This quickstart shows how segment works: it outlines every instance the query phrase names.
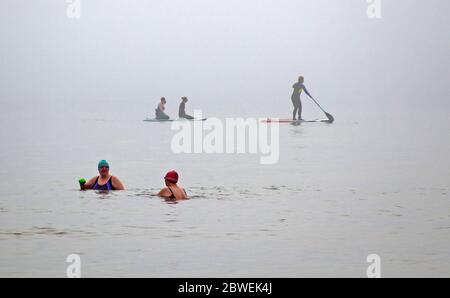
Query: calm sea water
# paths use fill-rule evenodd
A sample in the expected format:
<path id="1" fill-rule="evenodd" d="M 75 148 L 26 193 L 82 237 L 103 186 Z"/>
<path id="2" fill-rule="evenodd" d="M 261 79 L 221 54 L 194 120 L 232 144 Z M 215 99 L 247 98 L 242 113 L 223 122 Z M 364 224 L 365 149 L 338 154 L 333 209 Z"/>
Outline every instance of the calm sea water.
<path id="1" fill-rule="evenodd" d="M 393 112 L 379 116 L 354 112 L 340 113 L 335 124 L 280 125 L 280 161 L 274 165 L 259 165 L 259 155 L 176 155 L 170 151 L 170 140 L 174 133 L 168 123 L 144 123 L 147 112 L 136 106 L 132 112 L 124 112 L 127 103 L 96 102 L 80 105 L 60 103 L 53 107 L 12 103 L 4 105 L 1 118 L 0 185 L 0 277 L 65 277 L 68 254 L 80 254 L 82 262 L 82 277 L 266 277 L 343 276 L 366 277 L 366 256 L 375 253 L 381 256 L 383 276 L 450 276 L 449 126 L 448 117 L 406 118 Z M 112 173 L 124 181 L 127 191 L 103 194 L 92 191 L 79 192 L 77 180 L 81 177 L 89 178 L 97 174 L 96 165 L 99 159 L 108 159 Z M 153 194 L 163 186 L 162 176 L 170 169 L 177 169 L 192 199 L 171 205 Z"/>

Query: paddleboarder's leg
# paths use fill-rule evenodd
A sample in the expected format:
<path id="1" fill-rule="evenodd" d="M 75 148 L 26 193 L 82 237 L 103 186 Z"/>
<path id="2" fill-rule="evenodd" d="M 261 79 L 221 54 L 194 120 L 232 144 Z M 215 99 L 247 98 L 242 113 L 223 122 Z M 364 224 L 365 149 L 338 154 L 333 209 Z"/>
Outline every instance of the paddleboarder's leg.
<path id="1" fill-rule="evenodd" d="M 298 120 L 302 120 L 301 113 L 302 115 L 302 104 L 300 99 L 298 102 Z M 295 115 L 294 116 L 295 118 Z"/>
<path id="2" fill-rule="evenodd" d="M 292 96 L 291 99 L 294 107 L 293 114 L 293 120 L 296 120 L 296 116 L 298 111 L 299 111 L 299 105 L 301 104 L 300 99 L 295 96 Z M 298 113 L 301 114 L 301 113 L 302 112 Z"/>
<path id="3" fill-rule="evenodd" d="M 195 118 L 191 116 L 186 114 L 183 118 L 190 120 L 193 120 Z"/>
<path id="4" fill-rule="evenodd" d="M 159 120 L 168 120 L 171 118 L 168 115 L 161 111 L 160 111 L 157 116 L 156 119 Z"/>

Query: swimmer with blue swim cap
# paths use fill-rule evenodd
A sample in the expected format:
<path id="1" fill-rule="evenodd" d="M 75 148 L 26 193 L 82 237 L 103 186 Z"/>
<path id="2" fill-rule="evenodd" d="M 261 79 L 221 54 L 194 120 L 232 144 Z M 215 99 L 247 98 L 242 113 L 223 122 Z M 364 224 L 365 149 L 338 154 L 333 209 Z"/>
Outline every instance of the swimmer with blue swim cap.
<path id="1" fill-rule="evenodd" d="M 99 161 L 98 165 L 98 169 L 99 169 L 103 166 L 107 166 L 109 169 L 109 164 L 106 160 L 103 160 Z"/>
<path id="2" fill-rule="evenodd" d="M 123 190 L 125 189 L 121 181 L 115 176 L 111 175 L 109 171 L 110 167 L 108 162 L 105 160 L 101 160 L 98 164 L 98 169 L 99 175 L 91 178 L 87 181 L 83 178 L 79 179 L 80 189 L 83 190 L 91 189 L 98 190 L 107 190 L 105 191 L 114 190 Z"/>

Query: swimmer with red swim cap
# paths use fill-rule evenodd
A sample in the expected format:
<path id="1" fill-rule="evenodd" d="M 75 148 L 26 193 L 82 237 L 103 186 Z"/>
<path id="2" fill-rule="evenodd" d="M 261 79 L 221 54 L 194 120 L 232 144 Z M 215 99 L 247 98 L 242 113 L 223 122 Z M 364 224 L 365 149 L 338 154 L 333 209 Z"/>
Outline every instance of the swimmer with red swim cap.
<path id="1" fill-rule="evenodd" d="M 158 193 L 158 196 L 160 196 L 167 199 L 179 200 L 183 200 L 188 199 L 186 192 L 183 188 L 177 185 L 177 184 L 179 177 L 178 173 L 175 171 L 171 171 L 166 174 L 164 178 L 166 186 Z"/>

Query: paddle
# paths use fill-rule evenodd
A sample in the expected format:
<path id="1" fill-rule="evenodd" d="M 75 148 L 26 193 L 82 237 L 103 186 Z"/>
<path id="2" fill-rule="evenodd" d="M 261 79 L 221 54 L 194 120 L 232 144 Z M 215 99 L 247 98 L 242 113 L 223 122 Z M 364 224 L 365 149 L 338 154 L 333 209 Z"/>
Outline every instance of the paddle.
<path id="1" fill-rule="evenodd" d="M 320 105 L 312 96 L 308 94 L 308 95 L 316 104 L 325 114 L 328 119 L 330 123 L 334 122 L 334 120 L 335 120 L 333 116 L 325 111 Z"/>

